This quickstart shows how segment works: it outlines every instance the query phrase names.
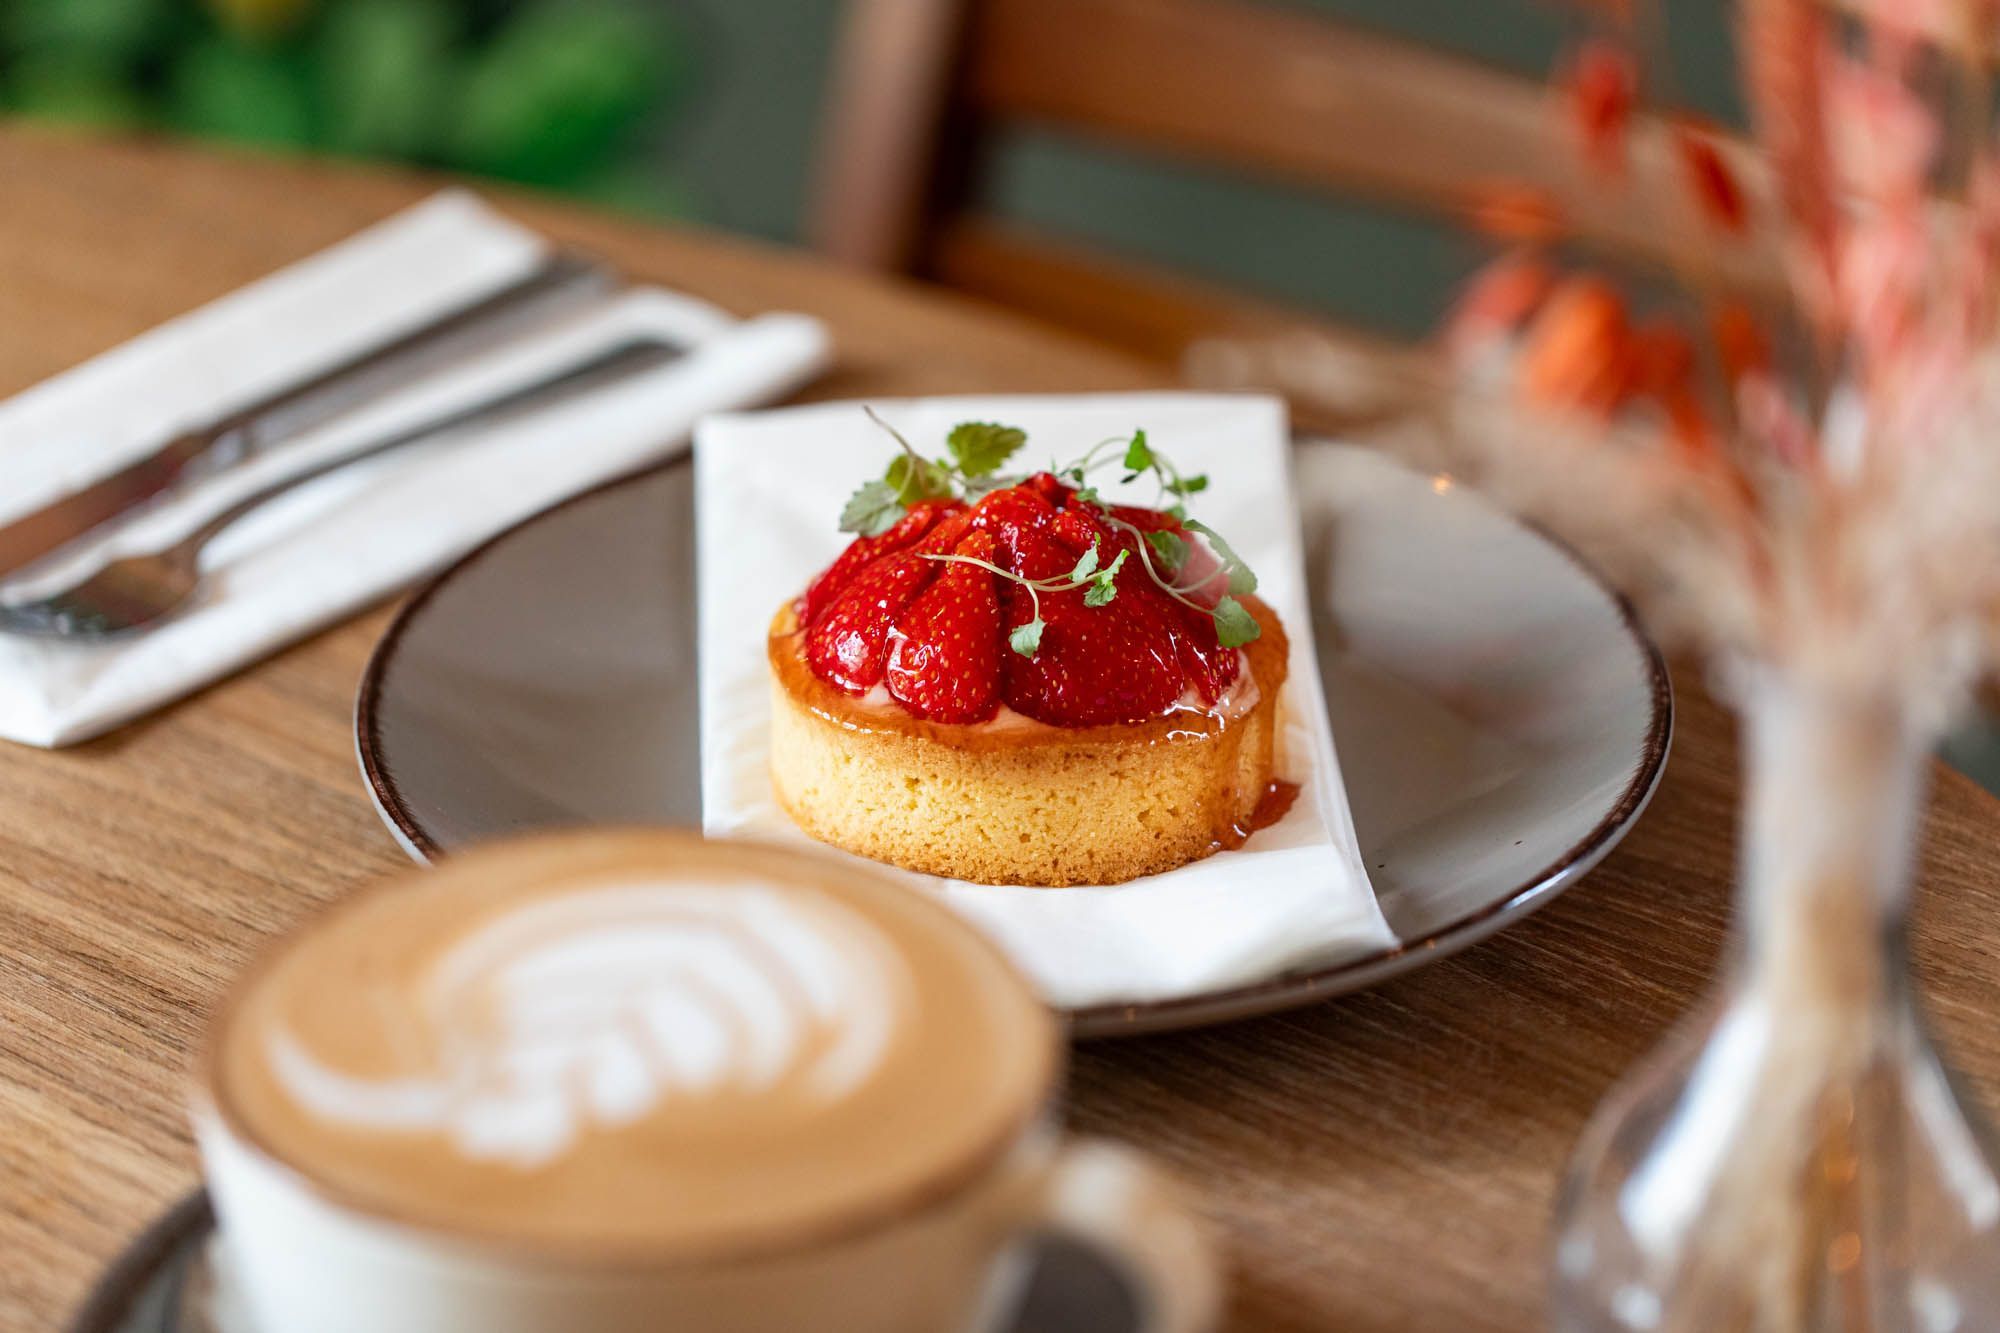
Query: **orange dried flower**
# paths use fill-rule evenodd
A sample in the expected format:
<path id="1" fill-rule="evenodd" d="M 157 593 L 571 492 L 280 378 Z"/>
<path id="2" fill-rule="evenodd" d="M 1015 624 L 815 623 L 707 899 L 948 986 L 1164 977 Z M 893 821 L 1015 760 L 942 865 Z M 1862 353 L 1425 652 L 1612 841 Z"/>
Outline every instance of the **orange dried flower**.
<path id="1" fill-rule="evenodd" d="M 1679 325 L 1664 319 L 1654 319 L 1635 330 L 1631 339 L 1632 357 L 1631 392 L 1654 402 L 1665 415 L 1671 437 L 1685 453 L 1704 453 L 1714 449 L 1716 434 L 1702 401 L 1698 383 L 1699 357 L 1694 340 Z"/>
<path id="2" fill-rule="evenodd" d="M 1470 220 L 1477 229 L 1502 240 L 1523 243 L 1545 243 L 1556 239 L 1562 231 L 1562 218 L 1557 204 L 1547 192 L 1528 185 L 1508 182 L 1493 182 L 1472 186 L 1469 198 Z"/>
<path id="3" fill-rule="evenodd" d="M 1632 333 L 1633 391 L 1661 398 L 1692 386 L 1697 368 L 1697 355 L 1693 340 L 1677 325 L 1664 319 L 1654 319 L 1640 326 Z"/>
<path id="4" fill-rule="evenodd" d="M 1917 207 L 1921 204 L 1926 182 L 1943 139 L 1943 128 L 1933 110 L 1897 76 L 1875 65 L 1847 56 L 1835 56 L 1827 62 L 1825 84 L 1830 147 L 1840 180 L 1848 188 L 1899 207 Z"/>
<path id="5" fill-rule="evenodd" d="M 1840 233 L 1825 92 L 1828 70 L 1837 53 L 1830 17 L 1815 0 L 1764 0 L 1742 6 L 1739 42 L 1745 60 L 1745 91 L 1749 96 L 1758 143 L 1768 161 L 1777 199 L 1805 243 L 1801 251 L 1818 273 L 1798 292 L 1809 318 L 1824 327 L 1834 322 L 1829 304 L 1836 277 Z"/>
<path id="6" fill-rule="evenodd" d="M 1466 288 L 1448 318 L 1446 340 L 1453 349 L 1464 350 L 1513 332 L 1528 319 L 1553 286 L 1557 274 L 1547 262 L 1529 255 L 1516 254 L 1502 257 L 1483 267 Z"/>
<path id="7" fill-rule="evenodd" d="M 1726 301 L 1715 310 L 1711 318 L 1712 337 L 1725 374 L 1733 385 L 1748 375 L 1768 371 L 1773 363 L 1769 340 L 1756 316 L 1741 301 Z"/>
<path id="8" fill-rule="evenodd" d="M 1529 330 L 1520 361 L 1520 388 L 1529 400 L 1550 407 L 1580 407 L 1608 414 L 1620 407 L 1629 392 L 1633 367 L 1630 325 L 1625 300 L 1609 283 L 1593 275 L 1567 278 L 1551 293 Z"/>
<path id="9" fill-rule="evenodd" d="M 1718 435 L 1696 391 L 1689 385 L 1661 396 L 1659 401 L 1666 415 L 1671 438 L 1685 456 L 1705 456 L 1716 452 Z"/>
<path id="10" fill-rule="evenodd" d="M 1678 124 L 1672 128 L 1672 138 L 1687 185 L 1702 215 L 1721 230 L 1733 234 L 1742 234 L 1748 228 L 1749 216 L 1747 196 L 1735 173 L 1727 164 L 1712 140 L 1707 134 L 1690 125 Z"/>
<path id="11" fill-rule="evenodd" d="M 1585 42 L 1576 52 L 1565 79 L 1572 116 L 1588 159 L 1600 169 L 1621 174 L 1626 164 L 1626 141 L 1637 100 L 1639 81 L 1637 65 L 1630 50 L 1608 39 L 1598 38 Z"/>

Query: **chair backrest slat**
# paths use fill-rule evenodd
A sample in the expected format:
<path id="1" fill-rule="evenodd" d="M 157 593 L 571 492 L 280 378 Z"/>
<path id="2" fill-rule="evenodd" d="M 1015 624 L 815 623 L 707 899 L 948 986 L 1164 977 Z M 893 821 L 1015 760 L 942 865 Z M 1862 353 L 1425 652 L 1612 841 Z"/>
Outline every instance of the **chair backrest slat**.
<path id="1" fill-rule="evenodd" d="M 956 288 L 1157 360 L 1180 364 L 1191 348 L 1208 341 L 1217 356 L 1228 355 L 1220 340 L 1240 338 L 1275 347 L 1330 346 L 1344 353 L 1343 362 L 1380 381 L 1375 391 L 1347 387 L 1305 410 L 1294 409 L 1298 419 L 1311 428 L 1337 431 L 1376 421 L 1408 400 L 1397 396 L 1415 372 L 1410 349 L 1337 323 L 1243 295 L 1218 286 L 1037 234 L 1033 230 L 984 218 L 967 217 L 944 224 L 933 254 L 933 277 Z M 1209 365 L 1222 382 L 1231 380 L 1224 367 Z"/>
<path id="2" fill-rule="evenodd" d="M 1668 126 L 1652 121 L 1635 126 L 1621 185 L 1589 166 L 1548 86 L 1536 80 L 1406 41 L 1252 0 L 856 0 L 837 85 L 841 89 L 814 235 L 830 254 L 869 266 L 964 281 L 975 275 L 999 284 L 994 247 L 965 247 L 968 235 L 989 242 L 999 233 L 964 227 L 977 214 L 979 148 L 1005 129 L 1032 126 L 1405 207 L 1464 217 L 1521 198 L 1550 209 L 1566 238 L 1641 267 L 1693 266 L 1699 279 L 1759 290 L 1772 283 L 1773 256 L 1715 244 L 1686 192 Z M 1022 277 L 1011 282 L 1023 298 L 1062 302 L 1071 317 L 1084 315 L 1077 286 Z M 1760 207 L 1761 187 L 1740 147 L 1724 142 Z"/>

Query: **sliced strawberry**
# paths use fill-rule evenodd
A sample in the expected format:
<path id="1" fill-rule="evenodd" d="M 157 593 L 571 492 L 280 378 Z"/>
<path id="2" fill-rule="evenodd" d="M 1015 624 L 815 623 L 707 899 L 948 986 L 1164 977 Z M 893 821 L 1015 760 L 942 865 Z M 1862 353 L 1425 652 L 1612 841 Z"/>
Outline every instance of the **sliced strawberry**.
<path id="1" fill-rule="evenodd" d="M 1132 506 L 1112 506 L 1110 511 L 1113 516 L 1143 531 L 1178 530 L 1181 521 L 1170 512 Z"/>
<path id="2" fill-rule="evenodd" d="M 949 515 L 939 521 L 916 548 L 920 552 L 930 554 L 941 554 L 953 550 L 972 529 L 974 512 L 962 506 L 955 505 Z"/>
<path id="3" fill-rule="evenodd" d="M 998 563 L 1025 578 L 1036 580 L 1064 579 L 1075 569 L 1079 553 L 1060 543 L 1045 529 L 1017 529 L 1001 540 L 1002 553 Z"/>
<path id="4" fill-rule="evenodd" d="M 1004 640 L 995 576 L 977 566 L 951 562 L 898 619 L 890 635 L 886 679 L 889 692 L 914 715 L 946 723 L 969 723 L 987 720 L 997 712 Z M 997 550 L 992 535 L 974 531 L 957 546 L 953 553 L 991 562 Z"/>
<path id="5" fill-rule="evenodd" d="M 1049 526 L 1055 537 L 1079 557 L 1094 545 L 1100 546 L 1101 559 L 1108 563 L 1113 554 L 1112 534 L 1097 518 L 1082 507 L 1073 507 L 1060 511 Z"/>
<path id="6" fill-rule="evenodd" d="M 1030 475 L 1021 485 L 1039 495 L 1053 506 L 1060 508 L 1067 504 L 1075 489 L 1062 482 L 1052 473 L 1043 471 Z"/>
<path id="7" fill-rule="evenodd" d="M 799 619 L 802 624 L 811 624 L 866 566 L 882 557 L 915 546 L 946 513 L 964 510 L 956 501 L 919 501 L 891 528 L 878 536 L 857 538 L 808 588 L 799 606 Z"/>
<path id="8" fill-rule="evenodd" d="M 1144 598 L 1128 596 L 1130 571 L 1119 578 L 1120 596 L 1106 607 L 1088 607 L 1081 590 L 1041 594 L 1040 605 L 1045 624 L 1037 653 L 1032 658 L 1009 652 L 1005 660 L 1004 700 L 1018 712 L 1054 725 L 1081 726 L 1138 721 L 1162 715 L 1183 693 L 1183 674 L 1171 628 Z M 1007 630 L 1029 623 L 1034 611 L 1025 589 L 1012 588 L 1007 601 Z"/>
<path id="9" fill-rule="evenodd" d="M 919 553 L 907 552 L 878 559 L 861 571 L 806 630 L 806 653 L 809 665 L 818 677 L 849 693 L 864 694 L 883 679 L 886 657 L 886 639 L 895 620 L 938 574 L 939 563 Z"/>
<path id="10" fill-rule="evenodd" d="M 1040 536 L 1055 517 L 1056 511 L 1043 497 L 1032 491 L 1017 487 L 994 492 L 982 500 L 973 510 L 972 525 L 980 530 L 991 532 L 999 539 L 1000 562 L 1012 568 L 1024 536 Z"/>
<path id="11" fill-rule="evenodd" d="M 1220 700 L 1241 672 L 1241 657 L 1238 650 L 1221 646 L 1218 641 L 1212 616 L 1177 603 L 1169 603 L 1178 624 L 1177 648 L 1183 671 L 1205 704 L 1212 706 Z"/>

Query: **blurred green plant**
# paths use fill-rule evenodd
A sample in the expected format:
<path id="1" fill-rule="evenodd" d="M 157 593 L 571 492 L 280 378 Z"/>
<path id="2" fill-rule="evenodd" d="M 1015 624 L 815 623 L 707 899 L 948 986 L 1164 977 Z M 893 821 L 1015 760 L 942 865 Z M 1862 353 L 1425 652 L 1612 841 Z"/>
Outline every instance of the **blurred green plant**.
<path id="1" fill-rule="evenodd" d="M 549 188 L 631 210 L 678 214 L 683 203 L 656 148 L 682 103 L 693 71 L 685 29 L 658 0 L 107 0 L 0 0 L 0 109 L 28 117 L 107 128 L 163 129 L 284 149 L 321 151 L 449 168 Z"/>

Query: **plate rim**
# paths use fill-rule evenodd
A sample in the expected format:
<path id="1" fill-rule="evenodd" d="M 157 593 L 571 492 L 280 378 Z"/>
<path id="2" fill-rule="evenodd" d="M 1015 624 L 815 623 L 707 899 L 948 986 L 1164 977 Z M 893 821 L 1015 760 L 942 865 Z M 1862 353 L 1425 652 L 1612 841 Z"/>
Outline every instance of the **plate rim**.
<path id="1" fill-rule="evenodd" d="M 1643 626 L 1633 603 L 1566 541 L 1482 497 L 1474 497 L 1494 513 L 1561 554 L 1612 607 L 1625 634 L 1638 651 L 1648 685 L 1650 713 L 1638 763 L 1618 797 L 1588 833 L 1521 884 L 1417 939 L 1399 940 L 1393 948 L 1324 966 L 1290 971 L 1255 982 L 1159 1000 L 1094 1005 L 1063 1011 L 1076 1039 L 1138 1035 L 1230 1021 L 1311 1004 L 1370 986 L 1467 948 L 1545 905 L 1597 866 L 1646 810 L 1663 777 L 1674 733 L 1676 705 L 1665 655 Z M 417 862 L 429 864 L 448 854 L 409 808 L 388 772 L 380 731 L 381 697 L 386 679 L 409 628 L 444 588 L 520 531 L 614 491 L 693 464 L 691 450 L 641 467 L 546 507 L 475 546 L 429 579 L 400 606 L 371 651 L 360 680 L 354 712 L 355 751 L 370 800 L 396 842 Z M 1341 441 L 1299 439 L 1294 446 L 1359 448 Z"/>

